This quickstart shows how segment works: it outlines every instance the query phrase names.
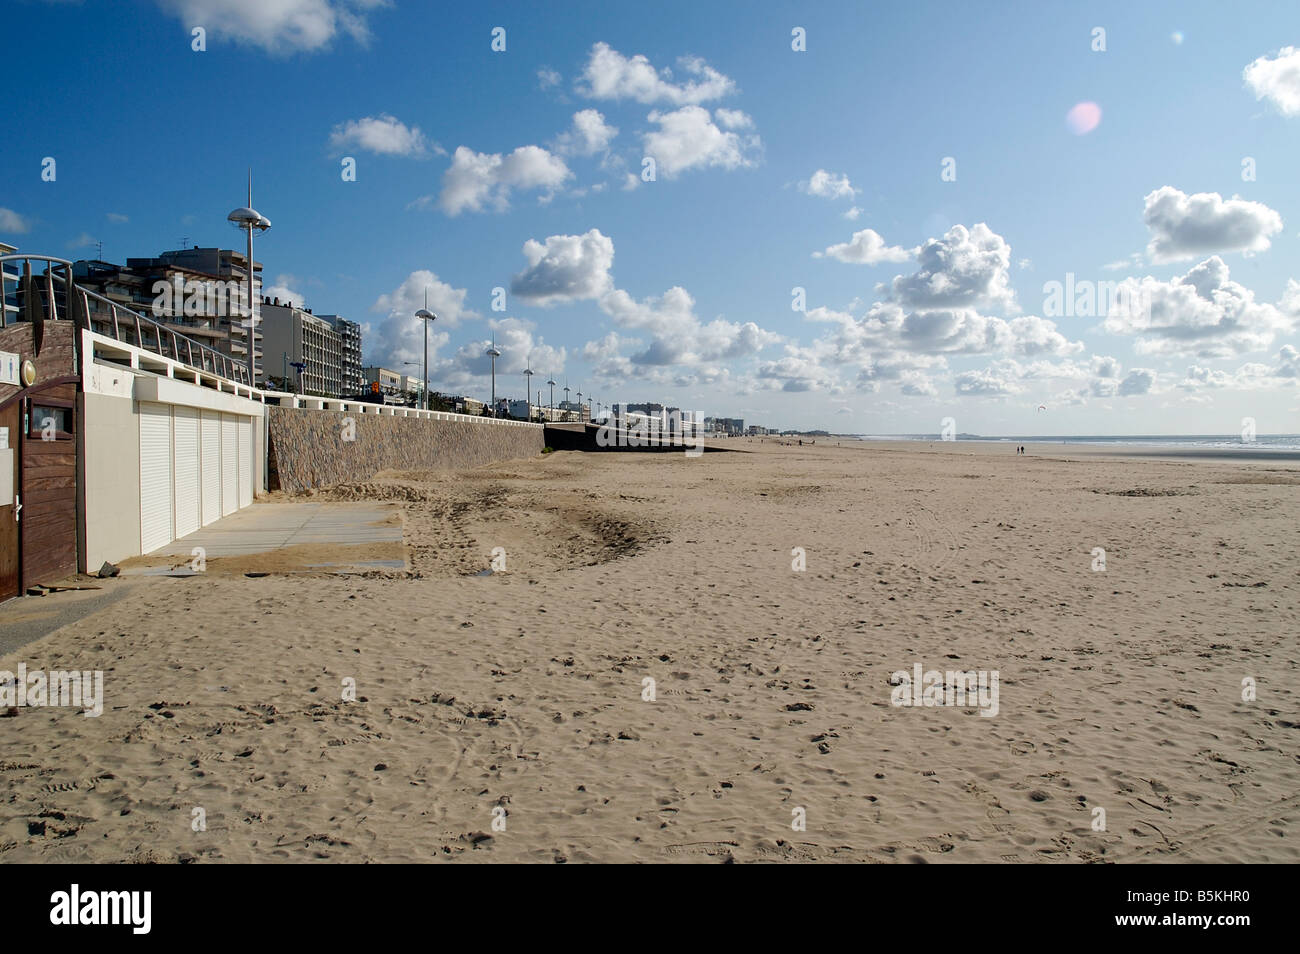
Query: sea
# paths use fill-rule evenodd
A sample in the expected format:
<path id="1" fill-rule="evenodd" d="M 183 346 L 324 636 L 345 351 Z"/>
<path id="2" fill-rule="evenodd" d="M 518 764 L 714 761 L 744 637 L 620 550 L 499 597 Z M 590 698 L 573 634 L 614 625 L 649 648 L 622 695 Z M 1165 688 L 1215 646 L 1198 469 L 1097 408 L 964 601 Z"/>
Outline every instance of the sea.
<path id="1" fill-rule="evenodd" d="M 1154 448 L 1248 452 L 1300 452 L 1300 434 L 1256 435 L 1253 440 L 1247 441 L 1238 435 L 1035 435 L 989 436 L 958 433 L 955 440 L 1010 444 L 1051 444 Z M 860 434 L 852 436 L 865 441 L 913 441 L 936 442 L 940 440 L 940 434 L 895 434 L 891 435 Z"/>

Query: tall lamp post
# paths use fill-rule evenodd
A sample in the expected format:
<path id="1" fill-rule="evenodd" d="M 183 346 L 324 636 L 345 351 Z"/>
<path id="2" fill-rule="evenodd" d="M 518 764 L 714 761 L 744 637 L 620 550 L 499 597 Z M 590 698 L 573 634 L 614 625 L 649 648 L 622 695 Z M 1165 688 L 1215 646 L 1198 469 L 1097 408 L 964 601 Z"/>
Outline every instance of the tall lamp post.
<path id="1" fill-rule="evenodd" d="M 430 322 L 436 320 L 437 316 L 427 309 L 427 286 L 424 298 L 426 306 L 415 313 L 415 317 L 423 322 L 424 334 L 423 379 L 422 401 L 423 409 L 428 410 L 428 386 L 427 365 L 428 327 Z"/>
<path id="2" fill-rule="evenodd" d="M 531 423 L 531 377 L 534 373 L 527 365 L 523 373 L 526 379 L 526 419 Z"/>
<path id="3" fill-rule="evenodd" d="M 554 423 L 554 388 L 556 383 L 551 376 L 547 383 L 550 387 L 550 409 L 549 420 Z"/>
<path id="4" fill-rule="evenodd" d="M 247 265 L 249 314 L 248 315 L 248 365 L 250 386 L 256 386 L 254 348 L 257 307 L 254 283 L 253 236 L 254 229 L 262 233 L 271 227 L 270 220 L 256 211 L 252 206 L 251 167 L 248 176 L 248 205 L 234 210 L 227 215 L 228 221 L 247 233 Z"/>
<path id="5" fill-rule="evenodd" d="M 492 376 L 492 415 L 495 419 L 498 416 L 495 387 L 495 361 L 501 354 L 496 347 L 493 339 L 493 345 L 485 352 L 491 358 Z"/>
<path id="6" fill-rule="evenodd" d="M 578 422 L 582 423 L 582 392 L 578 389 L 576 393 L 578 400 Z"/>
<path id="7" fill-rule="evenodd" d="M 570 402 L 569 397 L 570 388 L 567 384 L 567 377 L 566 380 L 566 384 L 564 388 L 565 398 L 565 403 L 567 406 Z M 564 415 L 567 422 L 567 415 L 571 412 L 566 408 Z"/>

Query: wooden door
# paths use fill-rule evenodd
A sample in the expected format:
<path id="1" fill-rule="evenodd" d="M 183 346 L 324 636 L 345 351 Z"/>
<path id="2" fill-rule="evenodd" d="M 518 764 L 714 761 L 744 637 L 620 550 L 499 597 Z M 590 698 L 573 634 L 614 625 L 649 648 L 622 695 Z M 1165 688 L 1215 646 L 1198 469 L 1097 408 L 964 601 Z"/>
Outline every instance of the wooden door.
<path id="1" fill-rule="evenodd" d="M 21 508 L 19 526 L 22 554 L 21 584 L 24 590 L 36 584 L 49 584 L 77 572 L 77 538 L 76 441 L 75 384 L 58 384 L 29 391 L 24 401 L 27 421 L 21 449 Z"/>
<path id="2" fill-rule="evenodd" d="M 0 472 L 0 534 L 0 601 L 20 595 L 20 564 L 19 525 L 16 519 L 15 495 L 19 492 L 20 426 L 20 400 L 14 400 L 9 406 L 0 410 L 0 449 L 0 464 L 5 472 Z"/>

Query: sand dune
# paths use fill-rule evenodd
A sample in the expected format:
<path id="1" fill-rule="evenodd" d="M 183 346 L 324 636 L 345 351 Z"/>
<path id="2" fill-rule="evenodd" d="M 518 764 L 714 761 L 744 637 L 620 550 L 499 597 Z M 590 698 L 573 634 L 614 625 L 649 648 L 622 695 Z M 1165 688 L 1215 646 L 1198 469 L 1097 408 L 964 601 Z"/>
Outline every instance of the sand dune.
<path id="1" fill-rule="evenodd" d="M 0 861 L 469 861 L 1296 862 L 1300 853 L 1289 835 L 1300 812 L 1297 585 L 1300 581 L 1295 465 L 1129 460 L 1054 452 L 1020 458 L 1000 447 L 785 446 L 738 442 L 749 454 L 684 455 L 556 454 L 462 473 L 389 474 L 312 499 L 388 499 L 402 515 L 408 571 L 244 577 L 240 566 L 136 584 L 133 594 L 0 660 L 0 667 L 104 669 L 104 714 L 93 719 L 67 709 L 28 709 L 0 723 Z M 998 672 L 998 715 L 970 706 L 902 707 L 891 704 L 893 673 L 923 669 Z M 495 546 L 504 548 L 508 571 L 483 577 Z M 1243 702 L 1243 679 L 1256 681 L 1258 700 Z M 793 548 L 803 548 L 806 570 L 792 571 Z M 356 680 L 356 702 L 341 698 L 346 679 Z"/>

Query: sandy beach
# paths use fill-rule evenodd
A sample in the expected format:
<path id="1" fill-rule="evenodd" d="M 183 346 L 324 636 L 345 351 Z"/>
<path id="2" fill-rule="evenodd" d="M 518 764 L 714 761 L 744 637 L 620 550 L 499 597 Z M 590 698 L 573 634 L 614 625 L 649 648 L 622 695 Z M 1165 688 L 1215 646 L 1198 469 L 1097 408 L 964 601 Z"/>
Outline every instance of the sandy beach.
<path id="1" fill-rule="evenodd" d="M 103 715 L 88 719 L 73 709 L 28 709 L 0 721 L 0 861 L 1000 862 L 1297 862 L 1300 714 L 1297 702 L 1300 467 L 1289 461 L 1141 460 L 1041 446 L 1018 458 L 1010 446 L 867 444 L 820 439 L 814 447 L 736 440 L 731 454 L 554 454 L 456 473 L 390 473 L 308 499 L 389 501 L 409 568 L 343 576 L 305 569 L 292 559 L 211 559 L 202 575 L 108 580 L 133 592 L 0 659 L 0 668 L 103 670 Z M 995 673 L 997 705 L 895 705 L 898 671 Z M 506 572 L 481 575 L 502 547 Z"/>

